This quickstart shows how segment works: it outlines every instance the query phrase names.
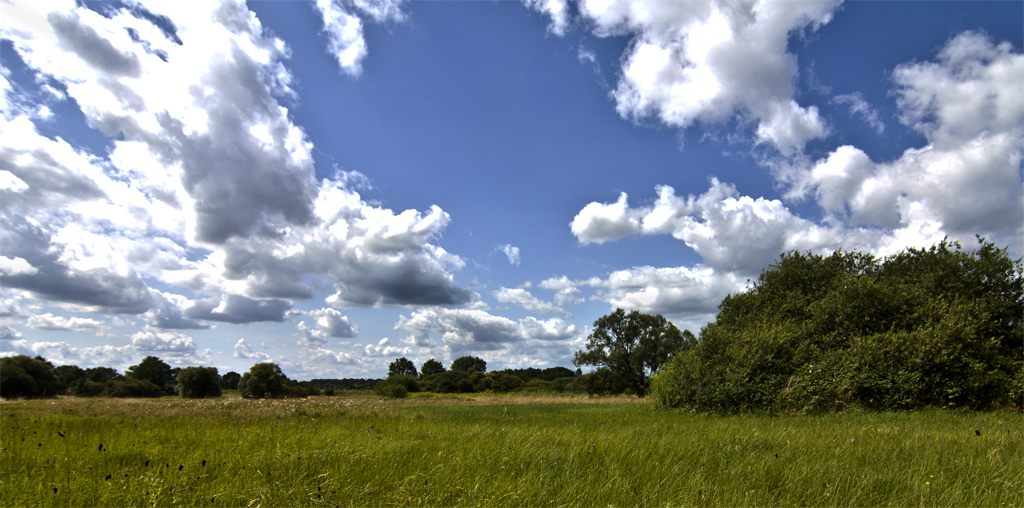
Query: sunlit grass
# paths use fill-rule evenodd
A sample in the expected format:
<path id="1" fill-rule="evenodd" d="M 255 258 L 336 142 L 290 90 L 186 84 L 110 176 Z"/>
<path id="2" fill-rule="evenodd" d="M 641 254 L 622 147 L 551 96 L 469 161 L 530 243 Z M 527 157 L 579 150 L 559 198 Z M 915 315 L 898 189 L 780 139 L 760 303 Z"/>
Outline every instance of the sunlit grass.
<path id="1" fill-rule="evenodd" d="M 372 396 L 259 401 L 230 398 L 194 401 L 171 398 L 153 400 L 69 399 L 17 402 L 0 404 L 0 502 L 5 506 L 288 506 L 473 505 L 498 506 L 600 505 L 747 506 L 1021 506 L 1024 502 L 1024 453 L 1021 415 L 930 412 L 807 416 L 712 416 L 653 411 L 632 399 L 600 404 L 583 404 L 584 399 L 475 397 L 432 397 L 383 402 Z"/>

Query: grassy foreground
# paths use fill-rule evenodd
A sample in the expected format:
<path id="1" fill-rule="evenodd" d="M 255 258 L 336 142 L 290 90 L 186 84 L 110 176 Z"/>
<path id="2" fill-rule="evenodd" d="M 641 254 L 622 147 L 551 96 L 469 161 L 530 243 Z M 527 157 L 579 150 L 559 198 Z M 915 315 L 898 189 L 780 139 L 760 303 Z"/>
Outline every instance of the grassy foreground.
<path id="1" fill-rule="evenodd" d="M 195 401 L 167 398 L 156 400 L 69 399 L 0 403 L 0 503 L 4 506 L 380 506 L 392 505 L 579 506 L 1024 506 L 1024 451 L 1021 414 L 931 412 L 808 416 L 711 416 L 651 411 L 647 405 L 623 400 L 592 404 L 590 399 L 440 398 L 382 402 L 374 398 L 335 397 L 300 400 L 251 401 L 233 398 Z"/>

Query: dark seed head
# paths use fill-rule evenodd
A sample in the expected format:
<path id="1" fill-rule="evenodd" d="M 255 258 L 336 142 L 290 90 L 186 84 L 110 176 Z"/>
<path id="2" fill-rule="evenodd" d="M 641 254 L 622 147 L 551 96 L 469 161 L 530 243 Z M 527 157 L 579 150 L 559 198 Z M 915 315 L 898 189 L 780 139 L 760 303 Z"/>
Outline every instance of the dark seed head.
<path id="1" fill-rule="evenodd" d="M 980 430 L 975 430 L 976 437 L 977 436 L 981 436 L 981 434 Z"/>
<path id="2" fill-rule="evenodd" d="M 204 468 L 207 462 L 205 459 L 203 460 L 202 460 L 201 464 Z"/>
<path id="3" fill-rule="evenodd" d="M 148 467 L 150 461 L 148 460 L 147 460 L 144 465 L 144 467 Z"/>
<path id="4" fill-rule="evenodd" d="M 64 434 L 59 431 L 57 431 L 57 433 L 60 437 L 64 438 L 65 436 Z"/>
<path id="5" fill-rule="evenodd" d="M 110 480 L 112 477 L 112 475 L 110 474 L 108 474 L 105 479 L 108 480 Z"/>
<path id="6" fill-rule="evenodd" d="M 183 470 L 184 465 L 183 467 L 183 465 L 179 465 L 178 471 L 179 469 L 179 471 Z"/>
<path id="7" fill-rule="evenodd" d="M 55 495 L 58 491 L 58 488 L 56 487 L 53 488 L 53 492 Z"/>
<path id="8" fill-rule="evenodd" d="M 100 443 L 98 449 L 98 451 L 102 451 L 103 449 L 103 445 L 104 444 Z"/>

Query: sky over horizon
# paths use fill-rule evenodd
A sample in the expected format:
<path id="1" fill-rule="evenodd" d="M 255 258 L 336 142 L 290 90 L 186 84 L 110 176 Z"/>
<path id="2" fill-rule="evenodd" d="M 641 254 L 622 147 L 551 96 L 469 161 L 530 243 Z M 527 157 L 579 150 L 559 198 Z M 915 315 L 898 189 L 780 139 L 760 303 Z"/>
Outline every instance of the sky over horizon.
<path id="1" fill-rule="evenodd" d="M 619 307 L 661 314 L 696 335 L 726 295 L 742 291 L 783 252 L 857 250 L 882 256 L 951 239 L 973 248 L 978 234 L 1020 258 L 1024 253 L 1024 2 L 898 2 L 527 0 L 523 2 L 416 2 L 385 0 L 223 2 L 15 2 L 0 6 L 0 355 L 40 355 L 57 364 L 125 368 L 153 355 L 175 366 L 206 365 L 241 372 L 260 361 L 274 361 L 293 379 L 383 377 L 394 358 L 451 360 L 464 355 L 480 356 L 493 369 L 568 366 L 597 318 Z"/>

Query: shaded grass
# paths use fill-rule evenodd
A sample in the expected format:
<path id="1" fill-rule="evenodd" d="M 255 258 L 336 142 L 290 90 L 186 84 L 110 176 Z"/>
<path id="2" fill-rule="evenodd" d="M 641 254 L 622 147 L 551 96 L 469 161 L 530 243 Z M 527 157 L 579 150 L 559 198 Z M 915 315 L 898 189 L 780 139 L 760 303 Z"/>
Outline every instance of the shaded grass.
<path id="1" fill-rule="evenodd" d="M 0 404 L 0 504 L 7 506 L 226 506 L 337 505 L 634 506 L 1021 506 L 1024 502 L 1024 449 L 1020 435 L 1022 415 L 929 412 L 770 417 L 766 416 L 726 417 L 651 411 L 646 405 L 631 403 L 581 404 L 579 400 L 506 398 L 477 396 L 380 401 L 373 397 L 256 401 L 231 398 L 193 401 L 170 398 L 152 400 L 68 399 Z"/>

